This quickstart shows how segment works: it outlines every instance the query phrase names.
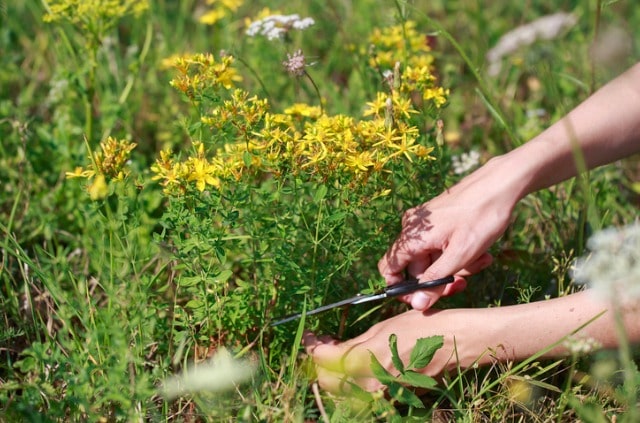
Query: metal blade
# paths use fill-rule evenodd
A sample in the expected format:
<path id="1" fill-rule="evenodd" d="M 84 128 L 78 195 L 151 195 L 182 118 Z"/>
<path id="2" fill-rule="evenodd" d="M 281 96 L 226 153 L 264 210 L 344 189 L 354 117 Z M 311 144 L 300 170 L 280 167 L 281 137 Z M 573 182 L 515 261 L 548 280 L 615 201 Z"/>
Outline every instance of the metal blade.
<path id="1" fill-rule="evenodd" d="M 367 295 L 359 295 L 354 297 L 330 304 L 319 307 L 304 313 L 307 316 L 313 315 L 335 308 L 350 304 L 354 304 L 359 303 L 362 298 L 367 298 Z M 276 326 L 302 317 L 303 313 L 297 313 L 285 317 L 271 323 L 270 326 Z"/>

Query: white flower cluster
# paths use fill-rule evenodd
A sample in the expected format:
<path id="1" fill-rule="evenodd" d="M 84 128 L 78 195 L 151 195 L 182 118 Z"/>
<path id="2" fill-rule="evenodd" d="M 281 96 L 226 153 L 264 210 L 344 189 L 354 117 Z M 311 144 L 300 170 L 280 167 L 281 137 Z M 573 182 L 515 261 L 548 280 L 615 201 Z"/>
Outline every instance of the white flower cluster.
<path id="1" fill-rule="evenodd" d="M 601 344 L 596 340 L 592 338 L 588 337 L 569 337 L 563 344 L 570 354 L 575 355 L 583 355 L 588 354 L 593 351 L 601 348 Z"/>
<path id="2" fill-rule="evenodd" d="M 622 303 L 640 299 L 640 222 L 619 228 L 609 228 L 596 233 L 586 243 L 591 253 L 577 260 L 574 265 L 573 276 L 577 283 L 588 284 L 599 298 L 606 300 L 614 300 Z"/>
<path id="3" fill-rule="evenodd" d="M 265 36 L 267 39 L 271 40 L 281 38 L 292 29 L 303 30 L 315 24 L 314 19 L 309 17 L 302 18 L 297 14 L 293 14 L 291 15 L 271 15 L 259 20 L 252 22 L 246 32 L 246 34 L 252 37 L 259 35 Z"/>
<path id="4" fill-rule="evenodd" d="M 573 26 L 577 23 L 577 18 L 575 15 L 563 12 L 545 16 L 526 24 L 512 30 L 503 35 L 495 46 L 489 50 L 486 56 L 489 66 L 489 74 L 493 76 L 497 75 L 500 71 L 502 58 L 514 52 L 524 46 L 532 45 L 536 40 L 550 40 L 555 38 L 560 35 L 563 31 Z"/>
<path id="5" fill-rule="evenodd" d="M 480 153 L 476 150 L 472 150 L 457 156 L 453 156 L 452 159 L 453 172 L 457 175 L 461 175 L 473 169 L 478 166 L 480 159 Z"/>
<path id="6" fill-rule="evenodd" d="M 228 391 L 236 388 L 239 384 L 250 380 L 255 371 L 255 367 L 251 362 L 235 359 L 227 349 L 220 348 L 212 358 L 205 362 L 191 368 L 186 369 L 181 375 L 173 375 L 164 382 L 163 393 L 169 400 L 179 396 L 191 393 L 205 392 L 214 393 Z"/>

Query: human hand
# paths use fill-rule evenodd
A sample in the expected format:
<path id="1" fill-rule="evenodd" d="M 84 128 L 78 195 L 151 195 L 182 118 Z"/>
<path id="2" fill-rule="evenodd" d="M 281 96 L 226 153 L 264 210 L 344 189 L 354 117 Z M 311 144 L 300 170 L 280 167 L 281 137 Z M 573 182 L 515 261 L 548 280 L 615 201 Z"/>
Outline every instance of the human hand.
<path id="1" fill-rule="evenodd" d="M 425 374 L 434 377 L 439 377 L 446 371 L 456 370 L 457 366 L 468 367 L 483 353 L 483 346 L 488 344 L 480 330 L 475 326 L 482 311 L 462 309 L 440 311 L 430 310 L 423 312 L 412 310 L 376 324 L 363 334 L 355 338 L 341 343 L 329 337 L 319 337 L 310 332 L 304 333 L 303 342 L 307 352 L 315 362 L 319 386 L 331 393 L 347 393 L 351 383 L 371 392 L 381 389 L 383 385 L 374 377 L 370 367 L 371 360 L 370 353 L 374 354 L 383 367 L 393 375 L 399 374 L 392 363 L 389 345 L 390 334 L 397 334 L 398 351 L 400 357 L 406 364 L 417 339 L 437 335 L 444 335 L 444 345 L 435 354 L 428 366 L 420 371 Z M 473 318 L 470 313 L 476 314 Z"/>
<path id="2" fill-rule="evenodd" d="M 498 160 L 494 159 L 449 190 L 429 201 L 405 212 L 402 221 L 402 229 L 397 239 L 378 263 L 379 271 L 389 285 L 397 283 L 410 276 L 422 281 L 453 275 L 456 281 L 446 286 L 417 292 L 400 298 L 418 310 L 425 310 L 435 303 L 440 296 L 457 293 L 466 287 L 465 277 L 478 272 L 488 266 L 492 261 L 491 255 L 487 253 L 488 248 L 506 229 L 513 208 L 520 197 L 518 191 L 510 189 L 507 179 L 494 169 Z"/>

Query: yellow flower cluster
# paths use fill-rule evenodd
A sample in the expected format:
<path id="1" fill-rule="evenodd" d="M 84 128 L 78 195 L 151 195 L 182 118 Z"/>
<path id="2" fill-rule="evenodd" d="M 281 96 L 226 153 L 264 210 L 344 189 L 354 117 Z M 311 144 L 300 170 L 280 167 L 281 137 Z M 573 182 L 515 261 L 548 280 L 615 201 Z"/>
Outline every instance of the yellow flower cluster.
<path id="1" fill-rule="evenodd" d="M 99 29 L 94 26 L 99 22 L 108 27 L 122 17 L 131 14 L 137 17 L 149 8 L 149 0 L 48 0 L 43 2 L 47 10 L 43 18 L 45 22 L 68 21 L 82 28 L 95 31 Z"/>
<path id="2" fill-rule="evenodd" d="M 221 105 L 212 110 L 211 114 L 205 115 L 201 117 L 201 122 L 209 126 L 220 130 L 230 125 L 235 129 L 237 134 L 246 138 L 256 125 L 260 123 L 268 107 L 267 100 L 260 99 L 256 96 L 249 97 L 249 93 L 240 89 L 235 89 L 231 95 L 230 100 L 224 100 Z"/>
<path id="3" fill-rule="evenodd" d="M 216 90 L 222 88 L 231 89 L 236 82 L 242 81 L 242 78 L 232 66 L 233 60 L 233 56 L 225 56 L 218 62 L 211 53 L 205 54 L 195 54 L 178 57 L 174 59 L 173 66 L 178 72 L 178 75 L 170 81 L 171 86 L 184 93 L 191 101 L 197 101 L 198 97 L 208 90 L 212 89 Z"/>
<path id="4" fill-rule="evenodd" d="M 106 140 L 100 143 L 100 151 L 90 154 L 90 163 L 86 170 L 79 166 L 72 172 L 65 173 L 68 178 L 77 178 L 75 177 L 91 178 L 98 174 L 105 175 L 108 179 L 122 180 L 130 174 L 127 165 L 131 151 L 138 145 L 126 140 L 118 140 L 110 136 Z"/>
<path id="5" fill-rule="evenodd" d="M 322 110 L 320 106 L 311 106 L 307 104 L 303 103 L 296 103 L 289 107 L 284 110 L 284 114 L 293 116 L 301 118 L 311 118 L 315 119 L 319 118 L 322 114 Z"/>
<path id="6" fill-rule="evenodd" d="M 256 135 L 254 149 L 265 152 L 264 156 L 268 159 L 266 163 L 274 167 L 268 170 L 277 174 L 284 166 L 294 173 L 305 172 L 319 175 L 324 178 L 345 173 L 357 178 L 365 178 L 369 172 L 383 171 L 391 161 L 401 158 L 411 161 L 415 158 L 432 159 L 430 154 L 433 149 L 418 143 L 419 130 L 403 121 L 391 127 L 386 126 L 385 117 L 372 119 L 360 120 L 344 115 L 327 116 L 322 114 L 318 119 L 306 121 L 301 132 L 294 129 L 291 125 L 291 121 L 284 116 L 266 116 L 265 128 Z"/>
<path id="7" fill-rule="evenodd" d="M 394 160 L 432 160 L 433 147 L 424 146 L 418 142 L 420 136 L 418 128 L 407 123 L 406 118 L 415 111 L 406 106 L 406 102 L 399 99 L 394 103 L 404 107 L 393 114 L 397 119 L 391 127 L 387 126 L 385 114 L 370 113 L 373 118 L 360 120 L 344 115 L 318 115 L 315 107 L 298 104 L 287 110 L 288 114 L 270 113 L 265 100 L 259 100 L 254 97 L 247 103 L 260 104 L 258 108 L 248 105 L 254 112 L 250 116 L 253 122 L 260 121 L 260 128 L 245 134 L 245 140 L 227 144 L 213 152 L 211 159 L 207 159 L 202 142 L 195 143 L 196 155 L 181 162 L 174 159 L 169 151 L 163 151 L 152 168 L 155 180 L 160 180 L 167 193 L 182 193 L 191 182 L 201 192 L 208 186 L 219 188 L 222 180 L 238 180 L 246 173 L 266 172 L 278 176 L 285 172 L 312 175 L 325 179 L 345 174 L 350 180 L 365 180 L 371 172 L 382 172 Z M 245 122 L 247 118 L 241 107 L 225 107 L 224 111 L 208 116 L 205 123 L 215 126 L 224 125 L 222 119 L 229 121 Z M 302 115 L 314 116 L 299 120 Z"/>
<path id="8" fill-rule="evenodd" d="M 231 15 L 235 12 L 243 5 L 244 1 L 242 0 L 206 0 L 206 4 L 214 7 L 199 17 L 199 22 L 208 25 L 212 25 L 225 18 Z"/>
<path id="9" fill-rule="evenodd" d="M 266 172 L 277 178 L 286 174 L 303 175 L 308 177 L 363 183 L 375 172 L 389 172 L 397 161 L 434 160 L 431 154 L 434 148 L 423 143 L 420 131 L 413 123 L 413 117 L 419 114 L 415 107 L 423 107 L 426 101 L 437 108 L 445 104 L 448 92 L 436 84 L 436 79 L 431 70 L 433 61 L 425 36 L 418 33 L 415 22 L 405 22 L 404 28 L 397 26 L 375 31 L 370 40 L 376 47 L 376 66 L 387 66 L 395 71 L 388 80 L 390 92 L 379 92 L 373 100 L 367 103 L 361 119 L 341 114 L 329 116 L 319 107 L 297 102 L 280 113 L 271 110 L 267 101 L 234 86 L 241 79 L 233 67 L 233 56 L 224 56 L 219 61 L 209 54 L 196 54 L 172 59 L 178 74 L 170 83 L 193 101 L 205 98 L 204 92 L 213 94 L 199 104 L 212 108 L 201 115 L 200 122 L 212 131 L 212 141 L 194 142 L 194 154 L 182 160 L 173 156 L 169 150 L 162 151 L 152 168 L 154 179 L 159 181 L 169 195 L 184 193 L 190 186 L 202 192 L 208 187 L 221 188 L 227 182 L 237 181 L 244 177 Z M 399 63 L 407 63 L 401 73 Z"/>
<path id="10" fill-rule="evenodd" d="M 118 140 L 109 136 L 106 140 L 100 143 L 100 151 L 89 154 L 90 162 L 86 169 L 82 167 L 76 167 L 73 172 L 66 172 L 66 178 L 85 178 L 92 183 L 87 187 L 92 200 L 104 198 L 107 194 L 107 180 L 113 180 L 122 181 L 130 174 L 129 169 L 127 167 L 131 152 L 137 145 L 126 140 Z"/>
<path id="11" fill-rule="evenodd" d="M 408 61 L 407 65 L 416 66 L 430 66 L 433 62 L 433 57 L 430 53 L 430 49 L 425 34 L 421 33 L 416 30 L 417 25 L 415 21 L 406 21 L 406 23 L 382 28 L 375 28 L 369 38 L 369 42 L 375 49 L 375 57 L 371 57 L 371 67 L 379 67 L 392 69 L 396 62 L 401 62 Z"/>
<path id="12" fill-rule="evenodd" d="M 423 101 L 431 101 L 437 108 L 441 107 L 446 103 L 449 92 L 441 87 L 436 86 L 436 79 L 432 72 L 433 57 L 430 53 L 430 49 L 426 35 L 418 32 L 414 21 L 408 21 L 401 25 L 386 27 L 382 29 L 376 28 L 369 39 L 374 52 L 370 60 L 370 66 L 377 68 L 390 70 L 396 68 L 397 63 L 406 63 L 400 77 L 400 81 L 393 81 L 403 93 L 421 93 Z"/>

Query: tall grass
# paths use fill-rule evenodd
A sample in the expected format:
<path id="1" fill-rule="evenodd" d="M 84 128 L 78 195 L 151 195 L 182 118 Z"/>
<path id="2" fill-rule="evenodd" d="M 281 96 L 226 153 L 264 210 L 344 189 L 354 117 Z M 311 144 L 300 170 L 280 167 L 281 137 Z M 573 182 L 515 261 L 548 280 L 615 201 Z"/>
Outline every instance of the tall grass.
<path id="1" fill-rule="evenodd" d="M 399 229 L 401 211 L 438 193 L 464 176 L 453 171 L 452 157 L 476 149 L 482 161 L 515 148 L 556 120 L 626 66 L 638 60 L 640 12 L 633 2 L 567 2 L 383 1 L 249 1 L 210 27 L 197 20 L 214 6 L 202 1 L 151 1 L 148 11 L 116 17 L 112 27 L 84 29 L 71 21 L 44 23 L 49 1 L 0 2 L 0 317 L 0 419 L 7 421 L 279 421 L 425 420 L 456 421 L 599 421 L 623 417 L 626 407 L 615 354 L 607 351 L 550 362 L 534 357 L 524 362 L 462 371 L 422 397 L 424 412 L 379 396 L 338 398 L 313 391 L 313 368 L 301 352 L 301 335 L 305 327 L 348 338 L 403 307 L 390 302 L 373 311 L 343 310 L 301 320 L 298 326 L 270 328 L 270 319 L 381 286 L 375 263 Z M 424 145 L 433 146 L 435 162 L 398 164 L 392 176 L 371 177 L 367 184 L 347 183 L 334 174 L 310 181 L 281 167 L 286 180 L 260 175 L 219 192 L 208 186 L 203 194 L 193 187 L 182 197 L 167 196 L 150 169 L 164 148 L 173 150 L 177 161 L 197 156 L 197 141 L 225 144 L 240 132 L 228 126 L 217 132 L 199 123 L 205 104 L 221 104 L 223 94 L 209 93 L 192 102 L 169 85 L 175 75 L 165 59 L 186 53 L 225 53 L 237 58 L 234 65 L 243 79 L 241 86 L 280 112 L 297 102 L 321 107 L 326 114 L 358 117 L 384 86 L 381 74 L 370 66 L 367 48 L 372 30 L 413 21 L 431 48 L 437 84 L 451 91 L 445 108 L 425 110 L 411 121 L 419 125 Z M 586 239 L 595 229 L 633 221 L 638 207 L 637 160 L 631 158 L 527 197 L 516 209 L 511 227 L 493 248 L 496 263 L 473 278 L 466 292 L 438 303 L 443 307 L 483 307 L 534 301 L 573 292 L 570 264 L 582 253 Z M 503 33 L 530 20 L 559 11 L 575 13 L 578 22 L 555 39 L 536 42 L 505 57 L 499 75 L 488 76 L 485 55 Z M 165 397 L 164 383 L 195 365 L 205 369 L 224 350 L 232 353 L 229 366 L 248 362 L 252 377 L 224 392 L 185 388 L 176 398 Z M 110 136 L 138 143 L 126 164 L 129 175 L 101 186 L 98 181 L 66 178 L 76 167 L 90 168 L 101 143 Z M 247 37 L 245 19 L 254 19 L 263 6 L 288 14 L 313 17 L 315 25 L 306 31 L 292 31 L 283 42 Z M 626 28 L 634 47 L 619 62 L 595 63 L 589 54 L 595 37 L 613 27 Z M 281 62 L 298 48 L 305 49 L 307 78 L 293 78 L 283 71 Z M 594 370 L 611 367 L 610 377 L 598 379 Z M 254 156 L 245 153 L 241 166 L 250 167 Z"/>

